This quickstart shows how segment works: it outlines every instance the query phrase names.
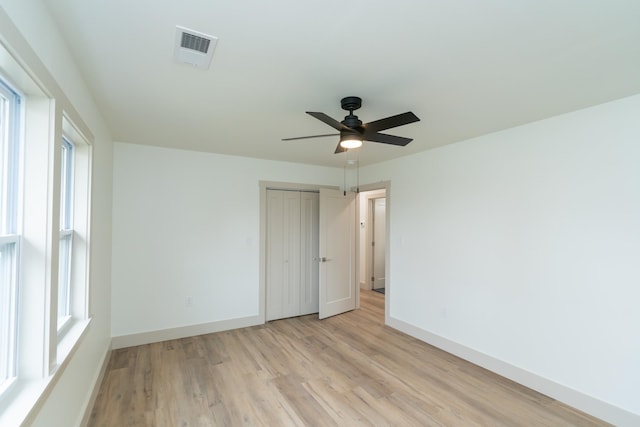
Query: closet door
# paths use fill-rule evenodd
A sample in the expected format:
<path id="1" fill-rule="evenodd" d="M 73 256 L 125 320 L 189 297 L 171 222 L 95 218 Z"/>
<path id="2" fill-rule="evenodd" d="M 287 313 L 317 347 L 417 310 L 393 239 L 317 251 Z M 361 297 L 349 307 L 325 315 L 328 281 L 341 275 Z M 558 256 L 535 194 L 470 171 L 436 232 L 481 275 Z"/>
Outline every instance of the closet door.
<path id="1" fill-rule="evenodd" d="M 267 294 L 267 320 L 272 320 L 300 315 L 300 300 L 301 296 L 300 277 L 300 193 L 293 191 L 267 190 L 267 276 L 266 280 Z"/>
<path id="2" fill-rule="evenodd" d="M 301 198 L 301 217 L 300 228 L 301 232 L 300 249 L 301 272 L 300 279 L 300 315 L 315 313 L 319 311 L 319 228 L 319 193 L 314 193 L 304 192 L 300 194 Z"/>

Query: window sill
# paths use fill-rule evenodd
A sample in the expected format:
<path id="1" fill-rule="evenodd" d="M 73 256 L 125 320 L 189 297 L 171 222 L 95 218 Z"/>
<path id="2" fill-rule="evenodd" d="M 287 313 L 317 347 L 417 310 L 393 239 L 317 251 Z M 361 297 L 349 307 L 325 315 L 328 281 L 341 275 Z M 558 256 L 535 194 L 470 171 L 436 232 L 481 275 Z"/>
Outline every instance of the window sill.
<path id="1" fill-rule="evenodd" d="M 0 397 L 0 425 L 10 427 L 31 423 L 37 412 L 53 389 L 88 330 L 92 319 L 73 322 L 58 344 L 57 351 L 57 365 L 51 369 L 51 374 L 44 378 L 38 379 L 27 379 L 17 378 L 15 382 L 5 395 Z"/>

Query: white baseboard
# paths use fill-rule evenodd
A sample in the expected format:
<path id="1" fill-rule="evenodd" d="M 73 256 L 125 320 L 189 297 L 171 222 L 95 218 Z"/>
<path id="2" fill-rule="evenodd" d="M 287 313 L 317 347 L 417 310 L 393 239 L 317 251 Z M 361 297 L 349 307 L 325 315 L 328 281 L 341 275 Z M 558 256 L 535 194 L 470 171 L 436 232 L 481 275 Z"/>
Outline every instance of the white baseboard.
<path id="1" fill-rule="evenodd" d="M 105 374 L 108 366 L 111 354 L 111 345 L 106 350 L 102 363 L 101 367 L 93 383 L 93 389 L 92 393 L 88 396 L 88 400 L 85 404 L 85 410 L 81 420 L 79 426 L 83 427 L 87 426 L 97 397 Z"/>
<path id="2" fill-rule="evenodd" d="M 193 325 L 139 333 L 112 337 L 112 349 L 116 349 L 182 338 L 224 331 L 263 324 L 265 321 L 258 316 L 251 316 L 249 317 L 225 320 Z"/>
<path id="3" fill-rule="evenodd" d="M 387 324 L 392 327 L 411 336 L 491 371 L 575 408 L 620 427 L 630 426 L 640 426 L 640 415 L 628 411 L 588 395 L 495 358 L 403 321 L 390 317 Z"/>

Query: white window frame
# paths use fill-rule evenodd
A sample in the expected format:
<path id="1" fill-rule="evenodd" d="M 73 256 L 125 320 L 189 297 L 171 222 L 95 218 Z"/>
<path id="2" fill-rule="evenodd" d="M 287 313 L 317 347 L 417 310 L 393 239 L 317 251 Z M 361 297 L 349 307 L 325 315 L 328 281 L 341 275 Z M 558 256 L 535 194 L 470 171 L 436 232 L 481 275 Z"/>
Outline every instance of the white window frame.
<path id="1" fill-rule="evenodd" d="M 21 149 L 20 126 L 23 117 L 21 93 L 9 85 L 6 79 L 0 76 L 0 396 L 14 383 L 17 376 L 18 348 L 17 342 L 18 330 L 19 262 L 20 254 L 19 204 L 21 168 Z"/>

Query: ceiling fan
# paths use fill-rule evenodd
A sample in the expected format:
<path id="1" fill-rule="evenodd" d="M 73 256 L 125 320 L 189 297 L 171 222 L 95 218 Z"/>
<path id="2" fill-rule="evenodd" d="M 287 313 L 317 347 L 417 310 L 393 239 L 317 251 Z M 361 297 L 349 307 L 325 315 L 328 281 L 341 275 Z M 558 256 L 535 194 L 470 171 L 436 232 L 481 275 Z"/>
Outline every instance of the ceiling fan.
<path id="1" fill-rule="evenodd" d="M 413 140 L 408 138 L 385 134 L 378 132 L 388 129 L 416 122 L 420 120 L 414 113 L 408 112 L 392 116 L 364 124 L 353 112 L 361 107 L 362 102 L 361 98 L 354 96 L 342 98 L 341 103 L 342 108 L 350 113 L 340 122 L 321 112 L 305 112 L 308 114 L 325 123 L 338 131 L 340 134 L 327 134 L 281 139 L 287 141 L 340 135 L 340 139 L 335 151 L 335 153 L 339 153 L 347 151 L 348 149 L 360 147 L 365 140 L 375 142 L 401 146 L 405 146 Z"/>

